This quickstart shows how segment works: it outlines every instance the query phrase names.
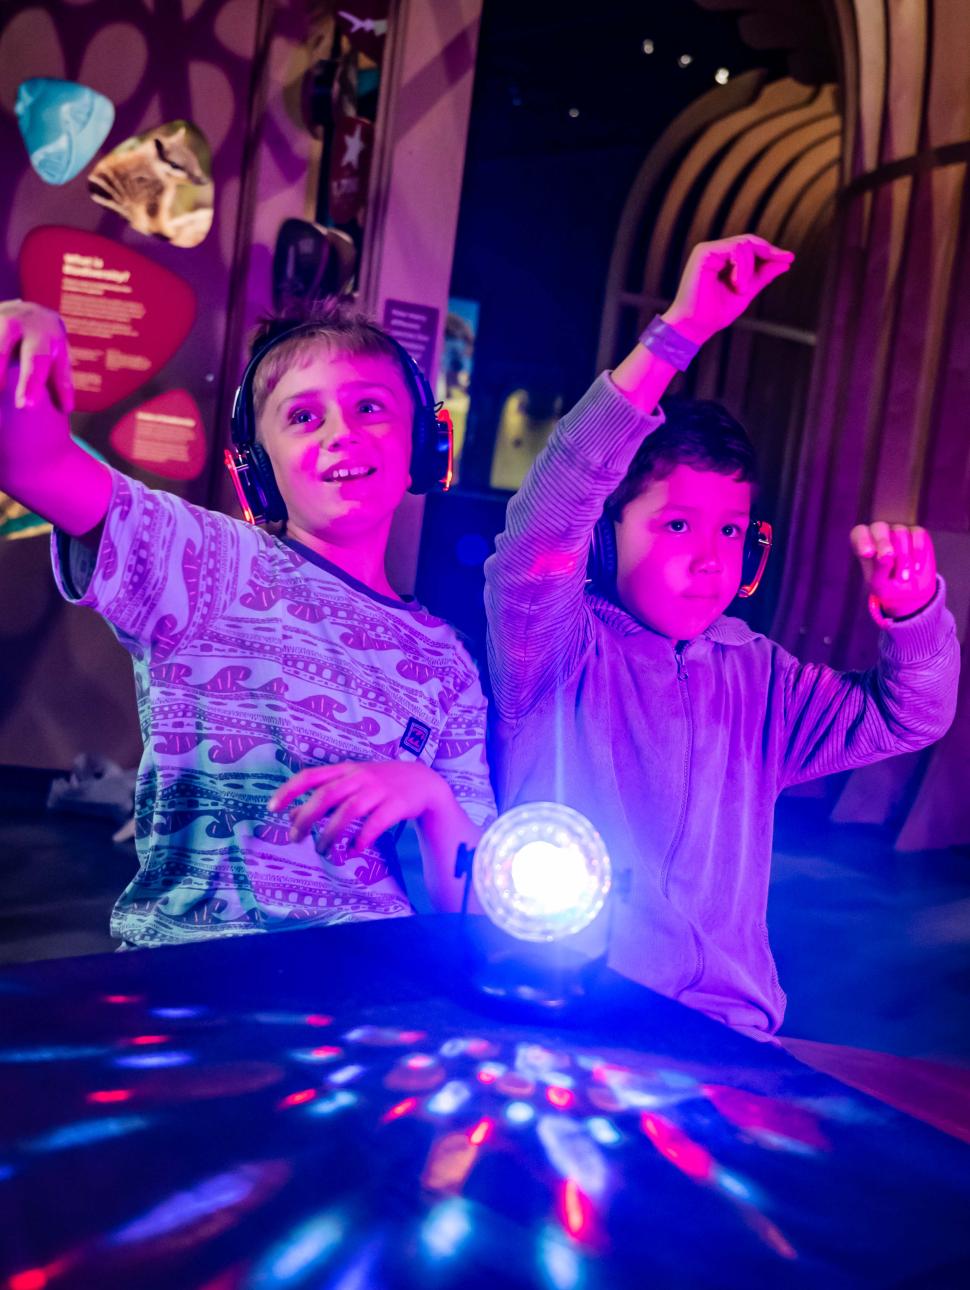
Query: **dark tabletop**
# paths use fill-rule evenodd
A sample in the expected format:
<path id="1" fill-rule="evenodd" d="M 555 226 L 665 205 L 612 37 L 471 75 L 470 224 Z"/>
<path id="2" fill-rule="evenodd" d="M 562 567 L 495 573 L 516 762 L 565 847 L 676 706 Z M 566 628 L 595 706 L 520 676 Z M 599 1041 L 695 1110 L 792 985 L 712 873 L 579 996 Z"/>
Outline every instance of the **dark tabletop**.
<path id="1" fill-rule="evenodd" d="M 0 1289 L 136 1287 L 140 1290 L 524 1286 L 574 1290 L 620 1287 L 970 1286 L 970 1148 L 667 999 L 608 975 L 587 1015 L 550 1022 L 515 1019 L 489 1008 L 470 989 L 460 919 L 438 915 L 0 969 Z"/>

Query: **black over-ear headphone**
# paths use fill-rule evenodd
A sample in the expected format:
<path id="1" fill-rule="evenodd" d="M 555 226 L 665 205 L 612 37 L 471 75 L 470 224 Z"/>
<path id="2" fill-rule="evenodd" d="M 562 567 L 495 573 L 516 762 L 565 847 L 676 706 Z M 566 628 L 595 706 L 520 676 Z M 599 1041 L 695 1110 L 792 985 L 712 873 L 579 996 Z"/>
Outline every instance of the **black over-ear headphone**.
<path id="1" fill-rule="evenodd" d="M 253 396 L 253 385 L 257 368 L 271 350 L 296 336 L 324 334 L 325 324 L 304 322 L 294 324 L 276 334 L 253 355 L 244 372 L 235 396 L 231 420 L 231 446 L 225 450 L 225 463 L 233 482 L 244 517 L 248 522 L 257 524 L 285 520 L 287 515 L 285 504 L 277 486 L 268 454 L 256 438 L 256 417 Z M 453 474 L 453 432 L 448 410 L 438 409 L 428 381 L 408 351 L 391 336 L 381 333 L 397 353 L 415 404 L 410 471 L 412 481 L 408 491 L 418 494 L 445 490 L 450 486 Z"/>
<path id="2" fill-rule="evenodd" d="M 593 590 L 608 599 L 616 599 L 617 547 L 615 525 L 612 516 L 604 513 L 596 524 L 593 535 L 587 563 L 587 579 Z M 763 576 L 771 550 L 772 540 L 772 525 L 765 520 L 752 520 L 746 533 L 743 560 L 742 582 L 737 595 L 743 599 L 753 596 Z"/>

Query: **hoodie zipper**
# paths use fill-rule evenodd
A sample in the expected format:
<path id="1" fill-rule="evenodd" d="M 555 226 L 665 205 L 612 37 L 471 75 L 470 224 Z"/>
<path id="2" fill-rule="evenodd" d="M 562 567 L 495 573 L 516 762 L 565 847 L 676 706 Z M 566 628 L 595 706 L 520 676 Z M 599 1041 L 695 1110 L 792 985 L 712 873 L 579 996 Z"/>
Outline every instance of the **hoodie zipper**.
<path id="1" fill-rule="evenodd" d="M 685 831 L 693 737 L 691 705 L 685 656 L 687 642 L 681 641 L 675 645 L 674 653 L 675 657 L 677 681 L 683 707 L 686 725 L 686 737 L 683 764 L 683 773 L 680 806 L 674 835 L 663 861 L 661 873 L 661 887 L 664 897 L 668 896 L 670 866 Z"/>

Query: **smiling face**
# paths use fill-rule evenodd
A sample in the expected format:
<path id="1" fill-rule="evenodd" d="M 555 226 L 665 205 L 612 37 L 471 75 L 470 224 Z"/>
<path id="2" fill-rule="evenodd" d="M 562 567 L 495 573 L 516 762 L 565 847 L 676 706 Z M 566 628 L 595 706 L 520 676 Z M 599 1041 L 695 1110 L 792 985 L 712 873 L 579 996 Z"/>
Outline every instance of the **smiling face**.
<path id="1" fill-rule="evenodd" d="M 321 337 L 284 370 L 263 403 L 257 419 L 257 436 L 270 458 L 279 491 L 287 507 L 289 531 L 345 546 L 389 530 L 391 518 L 411 482 L 409 471 L 414 403 L 400 368 L 390 356 L 378 353 L 341 353 Z"/>
<path id="2" fill-rule="evenodd" d="M 616 525 L 617 549 L 617 591 L 624 608 L 648 627 L 673 640 L 689 640 L 705 631 L 726 609 L 737 593 L 741 582 L 745 537 L 751 516 L 752 484 L 736 477 L 679 463 L 666 477 L 650 479 L 640 493 L 627 502 Z"/>

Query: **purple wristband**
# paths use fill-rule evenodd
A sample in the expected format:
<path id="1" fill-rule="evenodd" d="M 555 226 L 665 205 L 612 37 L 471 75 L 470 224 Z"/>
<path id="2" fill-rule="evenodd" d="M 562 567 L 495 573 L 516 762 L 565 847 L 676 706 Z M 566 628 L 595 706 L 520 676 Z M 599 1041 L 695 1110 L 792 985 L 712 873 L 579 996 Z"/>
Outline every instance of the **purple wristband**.
<path id="1" fill-rule="evenodd" d="M 684 336 L 657 314 L 650 322 L 638 338 L 639 343 L 661 359 L 680 371 L 685 371 L 701 347 Z"/>

